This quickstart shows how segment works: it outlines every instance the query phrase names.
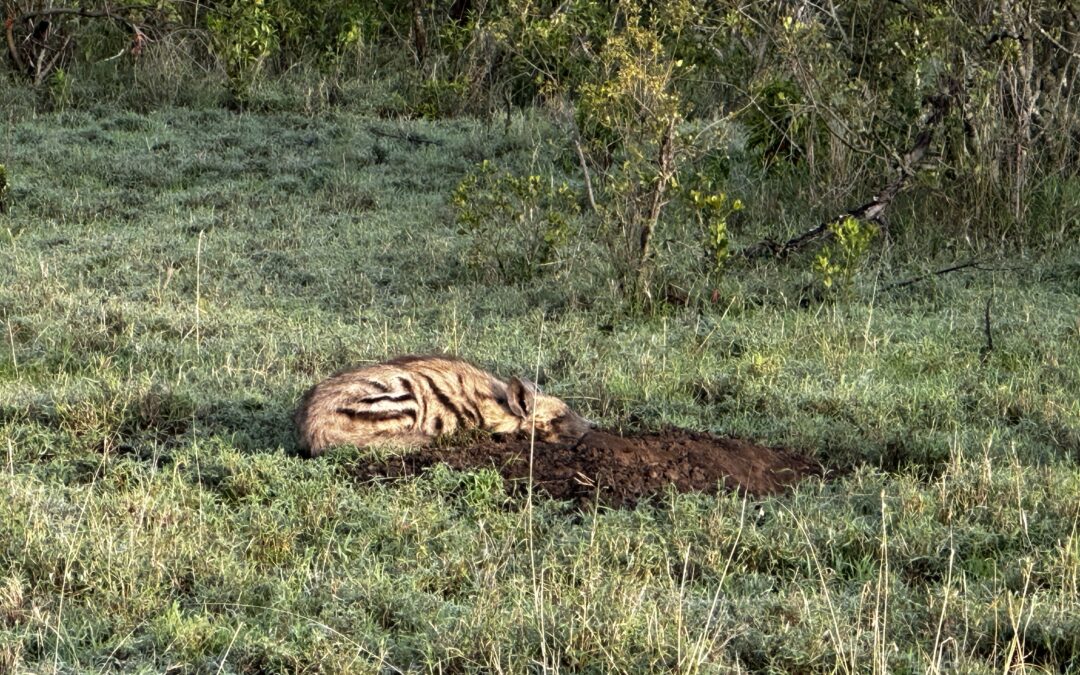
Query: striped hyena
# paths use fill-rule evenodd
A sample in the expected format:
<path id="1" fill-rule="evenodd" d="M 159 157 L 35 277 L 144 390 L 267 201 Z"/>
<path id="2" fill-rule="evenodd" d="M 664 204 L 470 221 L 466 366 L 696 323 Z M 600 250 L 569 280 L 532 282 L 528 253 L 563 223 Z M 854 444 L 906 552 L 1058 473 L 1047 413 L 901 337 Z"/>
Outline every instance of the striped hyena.
<path id="1" fill-rule="evenodd" d="M 516 377 L 506 382 L 462 360 L 438 356 L 404 356 L 382 363 L 342 372 L 319 383 L 305 394 L 295 415 L 301 449 L 316 457 L 330 446 L 348 444 L 363 446 L 379 442 L 394 442 L 417 445 L 460 428 L 478 428 L 501 434 L 535 430 L 537 438 L 550 442 L 572 442 L 581 438 L 593 425 L 574 412 L 560 399 L 545 395 L 531 382 Z"/>

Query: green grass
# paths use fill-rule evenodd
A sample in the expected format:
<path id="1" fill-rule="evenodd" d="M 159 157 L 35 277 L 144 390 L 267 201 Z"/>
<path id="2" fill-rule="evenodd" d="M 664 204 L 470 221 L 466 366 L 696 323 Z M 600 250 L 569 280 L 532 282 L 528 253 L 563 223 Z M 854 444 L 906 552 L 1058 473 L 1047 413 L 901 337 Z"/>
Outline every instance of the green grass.
<path id="1" fill-rule="evenodd" d="M 344 112 L 316 116 L 172 108 L 141 114 L 102 107 L 42 114 L 13 103 L 0 131 L 0 162 L 7 166 L 12 205 L 0 225 L 0 672 L 77 672 L 680 671 L 999 671 L 1022 664 L 1049 671 L 1080 668 L 1080 318 L 1076 247 L 1018 257 L 1003 271 L 959 272 L 893 291 L 886 284 L 919 271 L 912 256 L 873 259 L 848 298 L 800 307 L 809 262 L 734 268 L 716 284 L 718 299 L 643 317 L 627 311 L 605 278 L 598 250 L 578 240 L 554 273 L 518 283 L 484 284 L 461 262 L 470 243 L 458 234 L 447 197 L 481 158 L 524 171 L 552 134 L 535 118 L 518 118 L 508 131 L 468 120 L 400 125 L 444 145 L 416 144 L 372 135 L 370 126 L 397 131 L 400 124 Z M 606 426 L 627 429 L 680 425 L 795 447 L 850 472 L 832 483 L 806 483 L 791 496 L 751 503 L 734 496 L 669 495 L 631 511 L 580 512 L 542 498 L 508 508 L 498 475 L 437 469 L 409 483 L 358 484 L 352 472 L 368 455 L 347 449 L 313 462 L 294 457 L 290 412 L 301 391 L 337 368 L 405 352 L 453 351 L 506 375 L 539 371 L 548 389 Z M 984 356 L 983 312 L 991 296 L 995 348 Z"/>

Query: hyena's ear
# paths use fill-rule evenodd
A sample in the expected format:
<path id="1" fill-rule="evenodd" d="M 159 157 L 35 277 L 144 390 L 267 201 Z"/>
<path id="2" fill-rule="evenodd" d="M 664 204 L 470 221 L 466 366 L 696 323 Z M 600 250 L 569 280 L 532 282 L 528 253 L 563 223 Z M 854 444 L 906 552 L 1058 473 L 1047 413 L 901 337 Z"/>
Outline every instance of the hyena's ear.
<path id="1" fill-rule="evenodd" d="M 513 414 L 521 418 L 528 418 L 534 410 L 535 398 L 537 391 L 536 385 L 529 381 L 514 377 L 508 382 L 507 397 L 507 402 L 510 409 Z"/>

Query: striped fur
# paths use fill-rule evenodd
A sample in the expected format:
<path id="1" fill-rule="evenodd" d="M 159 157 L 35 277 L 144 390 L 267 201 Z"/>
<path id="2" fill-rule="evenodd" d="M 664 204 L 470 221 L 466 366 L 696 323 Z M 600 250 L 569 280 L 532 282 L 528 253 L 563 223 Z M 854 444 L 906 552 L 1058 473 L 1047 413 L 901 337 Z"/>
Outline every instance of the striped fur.
<path id="1" fill-rule="evenodd" d="M 552 442 L 573 442 L 587 432 L 592 424 L 575 413 L 560 399 L 542 394 L 533 383 L 517 378 L 505 382 L 463 360 L 438 356 L 405 356 L 383 363 L 342 372 L 319 383 L 305 394 L 295 415 L 301 448 L 311 456 L 317 456 L 332 446 L 348 444 L 359 446 L 388 442 L 416 445 L 462 428 L 479 428 L 495 433 L 505 434 L 535 429 L 537 438 Z"/>

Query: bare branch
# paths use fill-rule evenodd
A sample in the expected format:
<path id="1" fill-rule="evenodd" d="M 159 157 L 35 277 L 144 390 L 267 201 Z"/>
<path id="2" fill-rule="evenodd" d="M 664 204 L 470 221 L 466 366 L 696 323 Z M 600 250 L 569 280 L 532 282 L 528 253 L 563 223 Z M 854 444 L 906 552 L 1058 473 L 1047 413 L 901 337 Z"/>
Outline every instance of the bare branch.
<path id="1" fill-rule="evenodd" d="M 5 21 L 5 32 L 7 45 L 10 56 L 16 68 L 20 72 L 25 72 L 25 67 L 19 54 L 13 33 L 13 29 L 15 21 L 13 17 L 8 17 Z"/>
<path id="2" fill-rule="evenodd" d="M 907 279 L 903 281 L 894 283 L 884 288 L 884 290 L 891 290 L 906 287 L 935 276 L 941 276 L 953 272 L 971 268 L 981 269 L 979 260 L 972 260 L 965 263 L 959 264 Z"/>
<path id="3" fill-rule="evenodd" d="M 984 331 L 986 339 L 986 343 L 982 349 L 980 354 L 982 362 L 986 360 L 993 349 L 993 340 L 991 326 L 991 308 L 992 294 L 986 302 L 984 317 Z"/>
<path id="4" fill-rule="evenodd" d="M 24 75 L 31 78 L 36 87 L 56 68 L 72 41 L 72 37 L 67 35 L 58 49 L 51 44 L 54 31 L 48 29 L 52 19 L 71 17 L 109 20 L 119 25 L 132 34 L 136 47 L 132 50 L 137 53 L 148 40 L 145 30 L 136 22 L 124 16 L 123 12 L 146 8 L 131 6 L 116 10 L 107 5 L 103 9 L 93 10 L 75 7 L 48 7 L 25 12 L 17 16 L 11 14 L 5 21 L 5 36 L 9 55 L 16 69 Z M 33 46 L 35 53 L 20 54 L 19 46 L 14 34 L 16 24 L 21 27 L 36 26 L 32 34 L 22 41 Z"/>
<path id="5" fill-rule="evenodd" d="M 75 16 L 83 18 L 105 18 L 116 22 L 124 26 L 133 34 L 143 34 L 141 28 L 134 22 L 120 14 L 108 8 L 96 11 L 74 8 L 53 7 L 24 13 L 13 20 L 16 24 L 36 18 L 44 18 L 52 16 Z"/>
<path id="6" fill-rule="evenodd" d="M 649 212 L 640 235 L 640 261 L 643 268 L 646 264 L 651 254 L 651 240 L 662 209 L 664 204 L 664 196 L 672 175 L 672 164 L 674 157 L 674 135 L 677 116 L 672 115 L 667 128 L 664 133 L 658 153 L 657 164 L 658 168 L 657 183 L 653 192 L 653 197 Z"/>
<path id="7" fill-rule="evenodd" d="M 34 85 L 36 86 L 40 85 L 47 75 L 52 72 L 72 41 L 72 37 L 69 35 L 65 37 L 64 43 L 53 55 L 47 64 L 43 63 L 46 53 L 45 49 L 40 52 L 39 60 L 36 71 Z"/>
<path id="8" fill-rule="evenodd" d="M 374 135 L 389 138 L 407 141 L 416 144 L 429 144 L 439 146 L 443 145 L 443 141 L 436 139 L 430 139 L 418 134 L 410 133 L 397 133 L 381 130 L 373 126 L 369 126 L 368 131 Z"/>
<path id="9" fill-rule="evenodd" d="M 587 197 L 591 209 L 594 213 L 598 211 L 592 185 L 591 178 L 584 153 L 582 149 L 580 141 L 575 138 L 574 143 L 575 147 L 583 174 Z"/>
<path id="10" fill-rule="evenodd" d="M 782 258 L 802 248 L 811 242 L 830 235 L 829 225 L 848 217 L 884 224 L 883 217 L 884 213 L 895 198 L 914 174 L 917 166 L 924 158 L 929 148 L 935 127 L 941 123 L 951 103 L 951 98 L 945 94 L 931 98 L 928 102 L 933 106 L 925 122 L 925 127 L 916 137 L 914 144 L 898 161 L 898 175 L 867 203 L 851 209 L 831 220 L 822 223 L 785 242 L 780 243 L 770 240 L 764 240 L 741 251 L 741 255 L 748 258 L 771 256 Z"/>

